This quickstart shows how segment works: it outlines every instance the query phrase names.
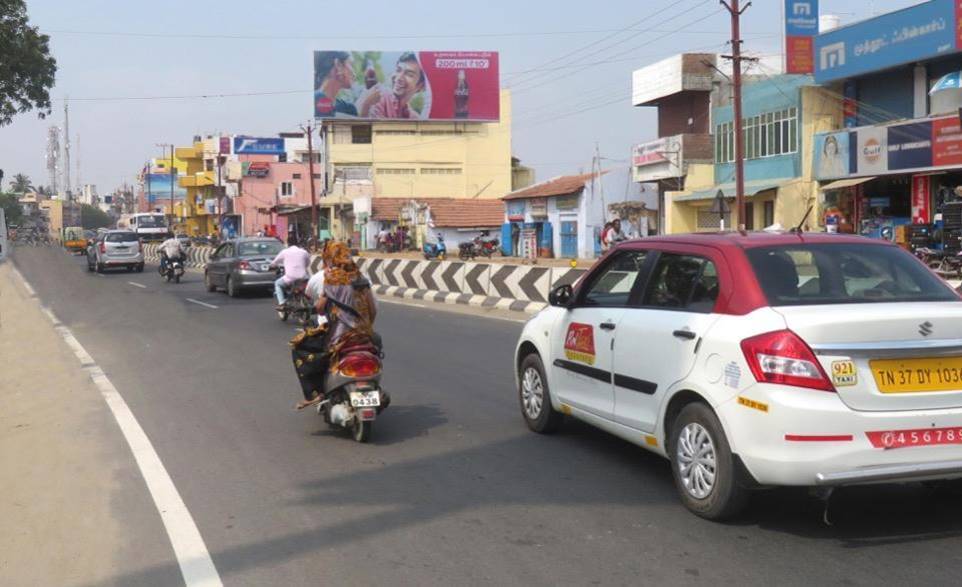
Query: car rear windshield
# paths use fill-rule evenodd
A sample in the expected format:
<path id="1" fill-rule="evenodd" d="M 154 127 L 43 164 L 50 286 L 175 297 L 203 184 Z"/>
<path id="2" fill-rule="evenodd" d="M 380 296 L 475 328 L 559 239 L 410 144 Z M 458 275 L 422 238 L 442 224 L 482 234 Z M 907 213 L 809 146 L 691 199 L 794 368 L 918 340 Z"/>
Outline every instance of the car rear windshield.
<path id="1" fill-rule="evenodd" d="M 746 253 L 770 305 L 775 306 L 889 302 L 942 301 L 959 301 L 958 296 L 940 279 L 905 251 L 896 247 L 870 244 L 829 244 L 804 244 L 747 249 Z"/>
<path id="2" fill-rule="evenodd" d="M 253 242 L 242 242 L 238 244 L 238 256 L 276 256 L 282 249 L 282 244 L 277 241 L 257 241 Z"/>
<path id="3" fill-rule="evenodd" d="M 106 242 L 116 243 L 136 241 L 138 240 L 138 234 L 131 232 L 127 232 L 123 233 L 113 233 L 107 234 L 105 238 Z"/>

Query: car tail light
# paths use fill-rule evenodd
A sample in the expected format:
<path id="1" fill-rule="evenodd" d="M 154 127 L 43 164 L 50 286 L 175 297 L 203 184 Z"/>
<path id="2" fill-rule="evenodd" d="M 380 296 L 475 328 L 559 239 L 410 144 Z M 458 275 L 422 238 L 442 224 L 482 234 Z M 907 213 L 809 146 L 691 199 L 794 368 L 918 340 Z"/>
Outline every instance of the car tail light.
<path id="1" fill-rule="evenodd" d="M 354 378 L 370 377 L 379 373 L 381 369 L 381 365 L 379 360 L 373 355 L 365 353 L 349 355 L 340 360 L 336 369 L 344 376 Z"/>
<path id="2" fill-rule="evenodd" d="M 100 253 L 105 254 L 106 252 L 106 246 L 104 241 L 101 241 L 99 245 L 99 247 Z"/>
<path id="3" fill-rule="evenodd" d="M 250 270 L 251 266 L 249 262 L 245 260 L 241 260 L 238 265 L 238 268 L 242 270 Z"/>
<path id="4" fill-rule="evenodd" d="M 808 345 L 796 334 L 790 330 L 781 330 L 756 336 L 742 341 L 741 347 L 752 372 L 757 382 L 788 385 L 832 392 L 836 391 Z"/>

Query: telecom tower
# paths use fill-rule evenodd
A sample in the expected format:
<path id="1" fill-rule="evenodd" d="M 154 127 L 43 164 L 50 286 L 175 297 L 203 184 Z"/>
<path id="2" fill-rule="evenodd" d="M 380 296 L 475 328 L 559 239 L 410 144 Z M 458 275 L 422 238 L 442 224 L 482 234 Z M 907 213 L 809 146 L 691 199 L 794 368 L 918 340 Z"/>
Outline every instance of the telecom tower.
<path id="1" fill-rule="evenodd" d="M 48 172 L 50 189 L 52 195 L 59 195 L 60 160 L 61 153 L 60 142 L 60 136 L 61 130 L 57 125 L 53 125 L 48 128 L 48 136 L 45 156 L 46 166 Z"/>

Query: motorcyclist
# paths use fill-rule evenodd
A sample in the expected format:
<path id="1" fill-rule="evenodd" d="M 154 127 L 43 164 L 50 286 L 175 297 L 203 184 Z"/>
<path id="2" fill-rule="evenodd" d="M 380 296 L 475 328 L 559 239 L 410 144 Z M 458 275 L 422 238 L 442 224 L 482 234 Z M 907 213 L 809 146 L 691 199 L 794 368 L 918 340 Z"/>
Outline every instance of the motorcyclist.
<path id="1" fill-rule="evenodd" d="M 160 250 L 160 272 L 162 276 L 165 273 L 168 263 L 176 260 L 185 261 L 185 252 L 181 241 L 172 236 L 161 243 Z"/>
<path id="2" fill-rule="evenodd" d="M 275 282 L 275 295 L 278 310 L 283 310 L 286 300 L 286 291 L 294 281 L 307 278 L 307 268 L 310 263 L 310 254 L 304 249 L 298 246 L 297 238 L 292 234 L 288 240 L 288 246 L 280 252 L 270 264 L 271 269 L 283 265 L 284 273 Z"/>

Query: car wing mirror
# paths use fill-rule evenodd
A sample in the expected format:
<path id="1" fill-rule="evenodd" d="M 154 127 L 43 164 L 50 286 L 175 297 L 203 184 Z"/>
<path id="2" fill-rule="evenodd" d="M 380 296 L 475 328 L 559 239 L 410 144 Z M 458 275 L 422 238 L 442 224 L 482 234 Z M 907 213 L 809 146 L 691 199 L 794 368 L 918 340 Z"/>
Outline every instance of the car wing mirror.
<path id="1" fill-rule="evenodd" d="M 568 306 L 573 298 L 573 289 L 571 284 L 563 284 L 554 288 L 549 294 L 548 301 L 551 306 L 560 307 L 568 307 Z"/>

